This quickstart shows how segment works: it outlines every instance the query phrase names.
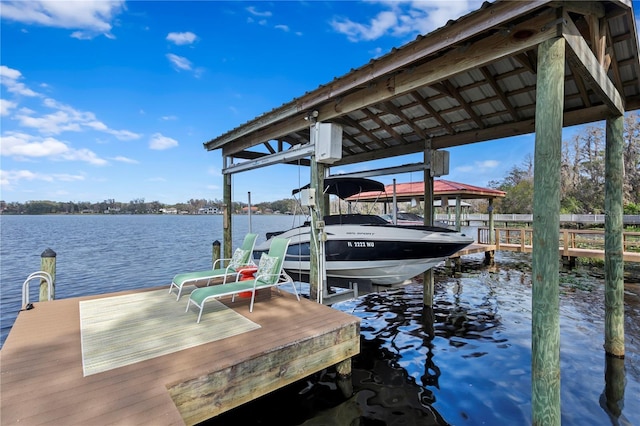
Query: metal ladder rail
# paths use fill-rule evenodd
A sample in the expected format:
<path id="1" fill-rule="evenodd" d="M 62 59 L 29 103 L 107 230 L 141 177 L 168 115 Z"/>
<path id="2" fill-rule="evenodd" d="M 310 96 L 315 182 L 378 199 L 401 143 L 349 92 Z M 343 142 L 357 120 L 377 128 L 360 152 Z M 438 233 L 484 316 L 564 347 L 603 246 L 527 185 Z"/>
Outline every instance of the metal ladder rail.
<path id="1" fill-rule="evenodd" d="M 29 284 L 31 280 L 36 279 L 43 279 L 47 282 L 48 286 L 48 300 L 51 301 L 52 289 L 52 277 L 48 272 L 44 271 L 37 271 L 30 274 L 24 282 L 22 288 L 22 306 L 24 310 L 29 304 Z"/>

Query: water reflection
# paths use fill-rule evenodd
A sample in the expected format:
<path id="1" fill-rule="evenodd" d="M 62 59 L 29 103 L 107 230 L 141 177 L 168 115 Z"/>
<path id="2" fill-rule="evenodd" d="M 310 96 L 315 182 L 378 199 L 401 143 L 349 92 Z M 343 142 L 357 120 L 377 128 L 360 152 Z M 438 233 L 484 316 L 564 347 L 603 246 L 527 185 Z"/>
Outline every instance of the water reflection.
<path id="1" fill-rule="evenodd" d="M 497 257 L 494 266 L 485 266 L 482 257 L 464 261 L 462 272 L 452 276 L 443 269 L 436 271 L 434 305 L 432 309 L 423 307 L 422 285 L 417 283 L 336 304 L 334 308 L 361 317 L 361 353 L 353 359 L 353 394 L 345 399 L 336 383 L 335 372 L 329 369 L 262 399 L 262 409 L 252 405 L 224 414 L 210 424 L 262 424 L 272 422 L 282 425 L 473 425 L 490 424 L 531 425 L 531 297 L 530 256 L 509 254 Z M 582 271 L 564 271 L 560 279 L 561 365 L 562 425 L 640 425 L 640 348 L 639 337 L 640 287 L 634 284 L 626 287 L 625 298 L 627 341 L 625 360 L 606 357 L 603 350 L 604 314 L 603 280 Z"/>
<path id="2" fill-rule="evenodd" d="M 625 376 L 624 359 L 612 356 L 606 356 L 605 375 L 605 388 L 600 398 L 600 404 L 603 410 L 609 415 L 612 425 L 630 425 L 627 419 L 622 415 L 622 411 L 624 403 L 624 393 L 626 381 Z"/>

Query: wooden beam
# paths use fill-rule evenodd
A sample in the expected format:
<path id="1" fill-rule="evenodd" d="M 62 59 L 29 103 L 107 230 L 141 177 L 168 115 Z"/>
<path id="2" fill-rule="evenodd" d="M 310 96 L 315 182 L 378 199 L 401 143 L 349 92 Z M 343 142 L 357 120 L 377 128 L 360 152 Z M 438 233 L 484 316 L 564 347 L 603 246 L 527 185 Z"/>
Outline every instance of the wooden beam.
<path id="1" fill-rule="evenodd" d="M 261 116 L 246 124 L 205 143 L 204 147 L 208 150 L 218 149 L 245 136 L 284 121 L 288 121 L 298 116 L 303 119 L 306 113 L 316 109 L 320 104 L 363 87 L 397 69 L 404 69 L 416 61 L 459 44 L 491 29 L 500 26 L 543 7 L 550 2 L 546 0 L 541 0 L 534 2 L 499 2 L 490 6 L 487 11 L 481 10 L 465 18 L 461 18 L 455 25 L 447 26 L 426 37 L 420 37 L 414 42 L 391 55 L 386 55 L 304 96 L 293 102 Z M 266 133 L 254 145 L 275 138 Z M 253 145 L 242 145 L 238 148 L 228 149 L 228 155 Z M 289 133 L 280 130 L 279 135 Z M 254 139 L 243 139 L 249 143 Z"/>
<path id="2" fill-rule="evenodd" d="M 623 358 L 625 354 L 625 347 L 624 324 L 625 320 L 624 303 L 623 216 L 624 155 L 624 116 L 607 119 L 606 126 L 605 174 L 605 235 L 605 342 L 604 347 L 607 354 L 619 358 Z"/>
<path id="3" fill-rule="evenodd" d="M 442 117 L 440 113 L 433 108 L 417 91 L 413 91 L 409 94 L 439 123 L 449 134 L 454 134 L 455 131 L 451 125 Z"/>
<path id="4" fill-rule="evenodd" d="M 559 426 L 561 422 L 560 401 L 560 335 L 559 312 L 559 266 L 557 250 L 558 242 L 560 202 L 560 174 L 564 97 L 565 41 L 562 37 L 546 41 L 539 46 L 536 103 L 534 170 L 532 279 L 532 425 Z"/>
<path id="5" fill-rule="evenodd" d="M 509 112 L 512 117 L 514 121 L 518 120 L 518 115 L 515 109 L 505 94 L 500 87 L 487 67 L 481 67 L 480 70 L 485 78 L 496 94 L 499 97 L 505 108 Z"/>
<path id="6" fill-rule="evenodd" d="M 451 135 L 437 136 L 431 137 L 433 149 L 439 149 L 493 140 L 500 138 L 533 133 L 535 129 L 535 122 L 533 118 L 514 123 L 509 123 L 483 129 Z M 416 153 L 422 150 L 421 142 L 414 142 L 385 150 L 384 152 L 376 151 L 354 155 L 336 162 L 333 166 L 350 164 L 403 155 Z M 609 109 L 605 104 L 573 111 L 569 111 L 564 114 L 564 126 L 570 126 L 602 120 L 611 115 Z M 637 102 L 640 104 L 640 97 Z"/>
<path id="7" fill-rule="evenodd" d="M 407 125 L 419 136 L 424 140 L 428 139 L 428 135 L 418 126 L 414 124 L 415 119 L 410 119 L 402 110 L 401 108 L 397 106 L 391 101 L 387 101 L 380 104 L 380 108 L 388 112 L 397 116 L 403 123 Z"/>
<path id="8" fill-rule="evenodd" d="M 537 59 L 533 53 L 533 51 L 527 51 L 514 55 L 514 59 L 519 63 L 527 70 L 533 74 L 536 74 L 536 63 Z"/>
<path id="9" fill-rule="evenodd" d="M 485 126 L 481 119 L 475 112 L 472 107 L 470 107 L 468 102 L 464 98 L 461 94 L 460 88 L 456 88 L 448 79 L 442 82 L 446 88 L 451 95 L 458 103 L 474 122 L 478 128 L 482 129 L 486 127 Z"/>
<path id="10" fill-rule="evenodd" d="M 261 396 L 302 379 L 310 374 L 310 365 L 317 372 L 357 355 L 360 350 L 358 324 L 352 324 L 323 335 L 310 337 L 294 345 L 264 353 L 256 357 L 244 360 L 219 371 L 215 371 L 186 381 L 172 384 L 166 388 L 187 425 L 197 424 L 231 409 L 251 401 Z"/>
<path id="11" fill-rule="evenodd" d="M 379 127 L 379 128 L 384 130 L 394 139 L 400 144 L 404 143 L 403 137 L 396 132 L 392 127 L 386 123 L 375 114 L 368 108 L 364 108 L 362 111 L 368 118 L 376 123 Z"/>
<path id="12" fill-rule="evenodd" d="M 412 63 L 439 52 L 461 44 L 466 41 L 493 28 L 504 26 L 517 18 L 542 8 L 547 4 L 552 2 L 545 0 L 539 1 L 499 2 L 490 5 L 486 13 L 480 11 L 465 18 L 460 18 L 454 25 L 446 26 L 425 37 L 419 37 L 416 41 L 397 51 L 392 55 L 387 55 L 359 69 L 353 71 L 347 75 L 348 79 L 340 79 L 319 89 L 300 101 L 303 108 L 314 108 L 319 103 L 332 100 L 336 96 L 346 94 L 358 88 L 369 86 L 370 82 L 379 78 L 395 70 L 408 68 Z"/>
<path id="13" fill-rule="evenodd" d="M 358 122 L 350 117 L 346 116 L 339 118 L 348 125 L 356 129 L 371 139 L 375 143 L 382 148 L 389 147 L 389 145 L 387 144 L 370 131 L 363 126 Z"/>
<path id="14" fill-rule="evenodd" d="M 604 5 L 597 1 L 566 1 L 555 1 L 551 6 L 557 7 L 561 7 L 568 11 L 584 15 L 591 15 L 600 18 L 604 17 L 606 13 Z"/>
<path id="15" fill-rule="evenodd" d="M 624 87 L 619 69 L 618 62 L 616 58 L 615 50 L 614 45 L 613 38 L 610 31 L 610 28 L 607 24 L 607 43 L 608 41 L 607 50 L 607 56 L 609 56 L 611 61 L 611 67 L 613 74 L 614 83 L 616 87 L 619 92 L 624 93 Z"/>
<path id="16" fill-rule="evenodd" d="M 439 83 L 453 75 L 483 66 L 507 56 L 531 49 L 543 41 L 557 35 L 557 28 L 552 23 L 555 19 L 554 10 L 549 10 L 515 26 L 509 36 L 497 33 L 482 39 L 464 49 L 457 49 L 395 75 L 393 90 L 389 90 L 389 86 L 372 84 L 335 99 L 335 95 L 330 98 L 330 102 L 321 104 L 319 99 L 310 104 L 298 99 L 297 114 L 267 126 L 250 126 L 259 129 L 252 133 L 238 131 L 247 137 L 237 137 L 231 145 L 224 145 L 232 139 L 226 136 L 206 145 L 210 150 L 223 146 L 223 155 L 229 155 L 265 141 L 276 139 L 287 133 L 298 131 L 306 127 L 305 114 L 299 111 L 315 110 L 319 111 L 318 120 L 330 122 L 335 118 L 363 108 L 430 85 Z M 522 34 L 527 33 L 529 37 L 513 37 L 513 34 Z M 265 123 L 272 121 L 265 118 Z"/>
<path id="17" fill-rule="evenodd" d="M 602 100 L 611 110 L 615 115 L 624 115 L 624 107 L 622 98 L 616 88 L 600 65 L 597 59 L 593 54 L 579 32 L 566 10 L 563 15 L 564 20 L 563 31 L 563 35 L 566 40 L 569 47 L 569 53 L 568 58 L 579 72 L 586 83 Z"/>
<path id="18" fill-rule="evenodd" d="M 572 75 L 580 96 L 584 105 L 587 107 L 591 106 L 591 102 L 589 98 L 587 89 L 581 76 L 577 71 L 575 65 L 569 61 L 568 65 L 571 70 Z"/>
<path id="19" fill-rule="evenodd" d="M 269 142 L 265 142 L 264 145 L 271 154 L 277 153 L 276 152 L 276 151 L 271 145 Z"/>
<path id="20" fill-rule="evenodd" d="M 232 233 L 232 216 L 233 212 L 232 203 L 232 182 L 230 174 L 225 174 L 222 176 L 223 182 L 223 209 L 222 213 L 223 217 L 223 258 L 231 259 L 232 255 L 233 236 Z M 227 157 L 223 157 L 224 168 L 228 167 L 229 158 Z"/>
<path id="21" fill-rule="evenodd" d="M 233 144 L 226 145 L 226 143 L 214 143 L 207 146 L 205 143 L 205 149 L 212 150 L 219 148 L 223 148 L 222 155 L 231 155 L 242 150 L 258 145 L 266 141 L 276 140 L 288 134 L 301 131 L 308 127 L 308 121 L 305 120 L 306 114 L 299 114 L 288 119 L 260 129 L 253 132 L 244 132 L 243 136 L 240 136 L 235 139 Z"/>
<path id="22" fill-rule="evenodd" d="M 511 34 L 521 34 L 525 32 L 530 36 L 523 38 L 507 37 L 500 33 L 485 38 L 473 44 L 467 49 L 453 51 L 401 73 L 395 76 L 395 90 L 391 92 L 385 88 L 370 87 L 344 96 L 340 101 L 326 104 L 319 108 L 319 119 L 329 120 L 336 116 L 354 111 L 375 103 L 385 101 L 394 97 L 411 92 L 421 87 L 441 82 L 453 75 L 483 66 L 507 56 L 531 49 L 543 41 L 558 35 L 556 26 L 552 24 L 555 18 L 551 10 L 515 26 Z"/>
<path id="23" fill-rule="evenodd" d="M 372 151 L 371 149 L 359 141 L 358 142 L 357 138 L 350 135 L 346 132 L 343 132 L 343 138 L 347 139 L 355 145 L 359 147 L 363 152 L 368 152 Z M 342 118 L 340 118 L 335 120 L 336 123 L 341 124 L 344 126 L 348 126 L 353 127 L 353 119 L 352 121 L 348 121 Z M 358 129 L 359 130 L 360 129 L 356 127 L 356 129 Z"/>

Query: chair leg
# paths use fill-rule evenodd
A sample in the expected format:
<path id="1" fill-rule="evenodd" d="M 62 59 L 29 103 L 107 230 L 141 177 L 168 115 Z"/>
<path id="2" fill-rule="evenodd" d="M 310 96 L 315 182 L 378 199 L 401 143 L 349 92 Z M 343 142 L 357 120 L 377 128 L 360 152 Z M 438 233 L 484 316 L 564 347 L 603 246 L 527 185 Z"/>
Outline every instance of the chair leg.
<path id="1" fill-rule="evenodd" d="M 256 289 L 254 288 L 252 292 L 250 307 L 250 312 L 252 312 L 255 298 L 256 293 Z"/>

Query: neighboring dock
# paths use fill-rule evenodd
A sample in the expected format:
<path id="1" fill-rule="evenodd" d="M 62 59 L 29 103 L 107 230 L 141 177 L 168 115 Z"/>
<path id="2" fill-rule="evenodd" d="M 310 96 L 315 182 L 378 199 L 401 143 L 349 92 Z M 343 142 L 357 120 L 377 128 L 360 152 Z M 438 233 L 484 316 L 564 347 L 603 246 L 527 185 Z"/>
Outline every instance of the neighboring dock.
<path id="1" fill-rule="evenodd" d="M 0 415 L 2 424 L 136 424 L 171 425 L 196 424 L 333 365 L 337 366 L 342 373 L 350 373 L 350 359 L 360 352 L 360 330 L 358 318 L 306 299 L 299 301 L 285 291 L 259 294 L 253 313 L 249 313 L 249 298 L 221 299 L 224 305 L 257 324 L 259 328 L 230 337 L 98 373 L 85 376 L 80 320 L 81 302 L 116 296 L 129 295 L 167 288 L 156 288 L 35 303 L 33 309 L 20 312 L 1 351 Z M 187 296 L 176 302 L 174 295 L 165 294 L 167 299 L 185 311 Z M 175 327 L 174 319 L 169 313 L 164 321 L 168 329 Z M 197 314 L 189 311 L 186 315 L 195 323 Z"/>
<path id="2" fill-rule="evenodd" d="M 477 242 L 452 255 L 449 259 L 458 259 L 462 256 L 481 252 L 489 253 L 503 250 L 527 253 L 531 253 L 533 248 L 533 228 L 494 228 L 495 237 L 493 241 L 489 238 L 489 229 L 481 226 L 478 230 Z M 567 263 L 574 264 L 576 258 L 604 259 L 605 254 L 604 231 L 596 230 L 561 229 L 558 242 L 559 254 Z M 640 262 L 640 232 L 623 232 L 623 261 L 628 262 Z"/>

